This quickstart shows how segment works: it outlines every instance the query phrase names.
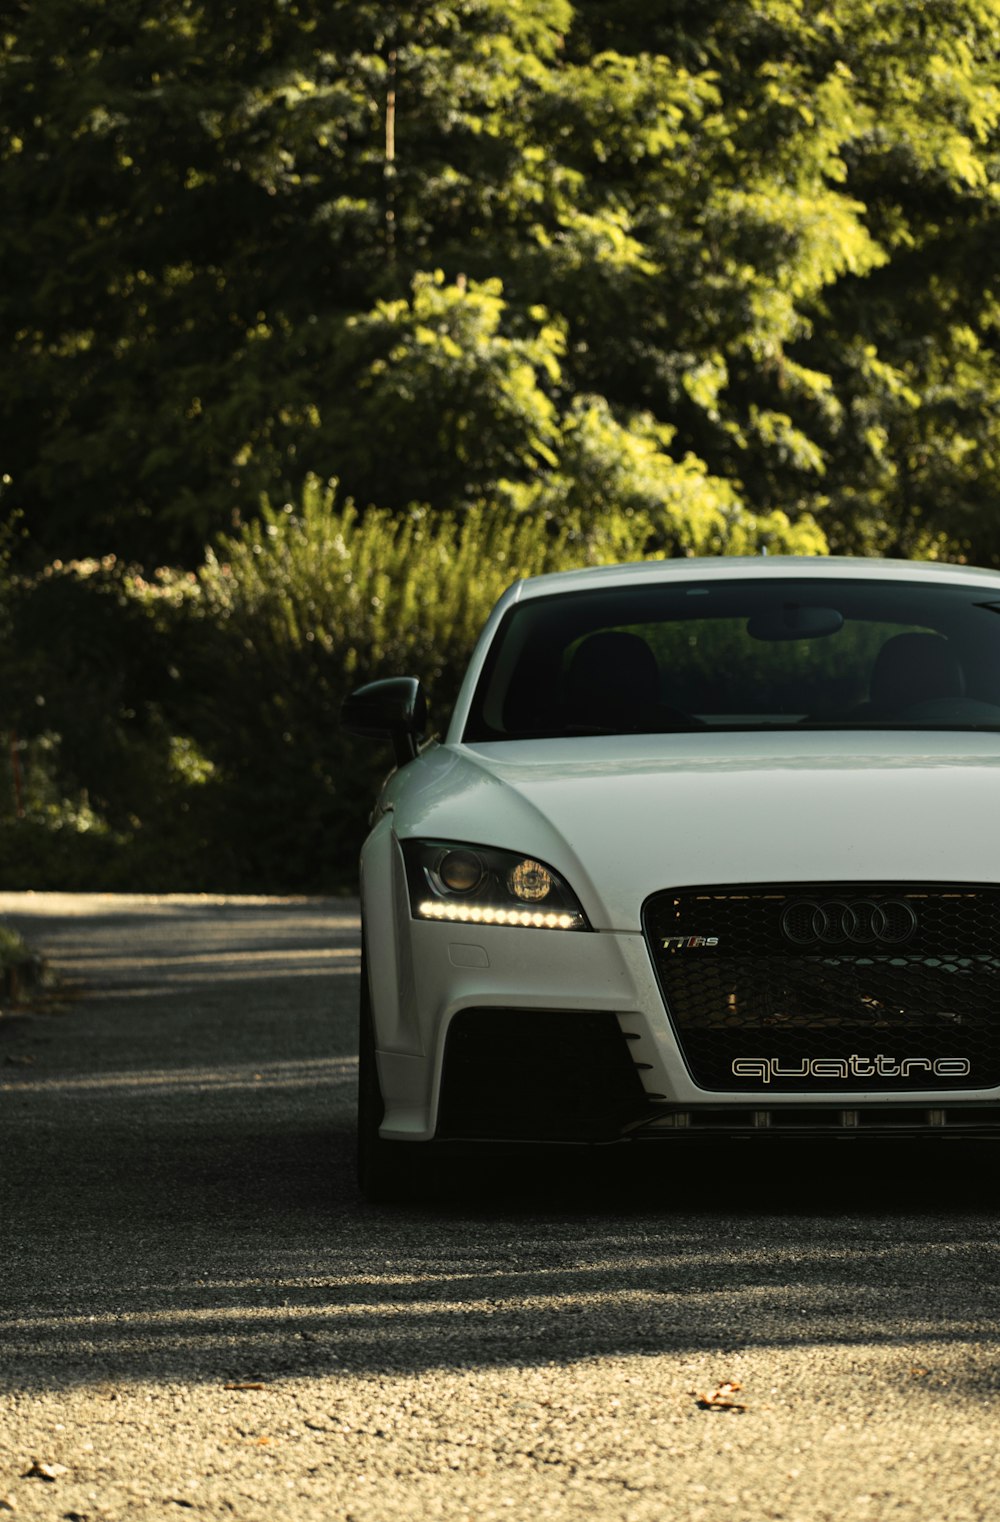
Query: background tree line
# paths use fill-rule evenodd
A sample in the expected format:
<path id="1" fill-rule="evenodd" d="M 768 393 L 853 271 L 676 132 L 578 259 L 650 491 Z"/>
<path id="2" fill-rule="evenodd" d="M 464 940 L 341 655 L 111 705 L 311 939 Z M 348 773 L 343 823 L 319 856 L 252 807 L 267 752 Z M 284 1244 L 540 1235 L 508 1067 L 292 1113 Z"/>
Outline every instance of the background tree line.
<path id="1" fill-rule="evenodd" d="M 412 669 L 433 679 L 443 710 L 476 627 L 501 587 L 524 570 L 636 556 L 780 549 L 1000 559 L 998 319 L 997 0 L 555 0 L 252 0 L 237 7 L 186 0 L 15 0 L 0 23 L 0 344 L 0 402 L 8 796 L 0 829 L 0 875 L 11 885 L 74 880 L 154 886 L 321 887 L 348 877 L 370 785 L 334 731 L 345 686 L 387 669 Z"/>

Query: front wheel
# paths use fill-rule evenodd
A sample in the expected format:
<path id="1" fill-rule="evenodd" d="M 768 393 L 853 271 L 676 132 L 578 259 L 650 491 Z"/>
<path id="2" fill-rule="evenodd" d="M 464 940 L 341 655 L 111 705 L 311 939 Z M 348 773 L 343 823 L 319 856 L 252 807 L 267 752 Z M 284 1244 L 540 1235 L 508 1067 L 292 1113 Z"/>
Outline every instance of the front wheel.
<path id="1" fill-rule="evenodd" d="M 375 1051 L 375 1037 L 365 957 L 363 950 L 361 970 L 357 1123 L 357 1179 L 362 1194 L 372 1203 L 398 1202 L 413 1193 L 418 1171 L 412 1154 L 423 1149 L 420 1145 L 387 1141 L 380 1137 L 379 1130 L 384 1114 L 384 1104 L 379 1083 Z"/>

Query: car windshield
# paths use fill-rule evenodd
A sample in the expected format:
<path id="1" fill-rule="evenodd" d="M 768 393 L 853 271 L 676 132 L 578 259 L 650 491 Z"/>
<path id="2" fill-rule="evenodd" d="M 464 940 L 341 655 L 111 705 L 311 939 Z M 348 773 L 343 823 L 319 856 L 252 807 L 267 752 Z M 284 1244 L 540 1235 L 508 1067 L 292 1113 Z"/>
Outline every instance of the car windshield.
<path id="1" fill-rule="evenodd" d="M 463 737 L 470 742 L 587 735 L 813 727 L 827 729 L 1000 729 L 1000 605 L 985 588 L 914 581 L 760 577 L 695 581 L 683 580 L 565 592 L 518 602 L 506 615 L 488 652 Z"/>

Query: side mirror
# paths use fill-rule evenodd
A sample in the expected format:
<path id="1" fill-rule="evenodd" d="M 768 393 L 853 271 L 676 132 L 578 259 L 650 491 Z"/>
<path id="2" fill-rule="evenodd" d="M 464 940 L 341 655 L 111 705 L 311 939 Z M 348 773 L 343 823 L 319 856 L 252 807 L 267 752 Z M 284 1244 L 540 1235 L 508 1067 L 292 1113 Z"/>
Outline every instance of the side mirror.
<path id="1" fill-rule="evenodd" d="M 427 723 L 427 703 L 419 680 L 412 677 L 394 677 L 366 684 L 349 695 L 343 703 L 340 716 L 340 728 L 349 733 L 365 737 L 391 740 L 397 763 L 403 765 L 417 755 L 417 741 L 424 735 Z"/>

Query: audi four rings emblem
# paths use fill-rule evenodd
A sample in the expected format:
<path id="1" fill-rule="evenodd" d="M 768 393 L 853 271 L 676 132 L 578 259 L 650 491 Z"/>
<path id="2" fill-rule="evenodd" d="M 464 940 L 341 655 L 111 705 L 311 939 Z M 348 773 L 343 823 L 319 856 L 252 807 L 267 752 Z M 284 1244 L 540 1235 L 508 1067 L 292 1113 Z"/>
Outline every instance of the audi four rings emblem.
<path id="1" fill-rule="evenodd" d="M 826 900 L 798 900 L 787 905 L 781 915 L 780 924 L 783 936 L 797 946 L 815 945 L 832 946 L 840 944 L 898 946 L 910 940 L 918 929 L 918 919 L 911 905 L 903 899 L 832 899 Z"/>

